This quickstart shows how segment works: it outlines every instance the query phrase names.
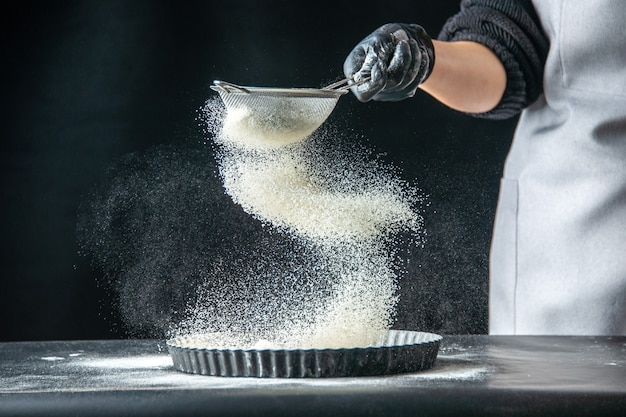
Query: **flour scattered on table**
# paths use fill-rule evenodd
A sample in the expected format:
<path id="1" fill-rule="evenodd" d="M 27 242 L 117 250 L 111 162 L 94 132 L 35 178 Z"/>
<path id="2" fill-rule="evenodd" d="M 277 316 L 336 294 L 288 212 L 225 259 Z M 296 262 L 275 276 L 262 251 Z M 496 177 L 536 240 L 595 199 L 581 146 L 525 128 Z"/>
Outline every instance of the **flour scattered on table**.
<path id="1" fill-rule="evenodd" d="M 170 357 L 165 355 L 146 355 L 142 356 L 116 357 L 105 358 L 89 359 L 79 362 L 81 367 L 109 369 L 130 369 L 128 370 L 170 368 L 172 365 L 172 361 Z"/>
<path id="2" fill-rule="evenodd" d="M 54 362 L 55 361 L 62 361 L 66 359 L 63 357 L 53 356 L 49 356 L 51 357 L 41 357 L 40 359 L 42 360 Z"/>

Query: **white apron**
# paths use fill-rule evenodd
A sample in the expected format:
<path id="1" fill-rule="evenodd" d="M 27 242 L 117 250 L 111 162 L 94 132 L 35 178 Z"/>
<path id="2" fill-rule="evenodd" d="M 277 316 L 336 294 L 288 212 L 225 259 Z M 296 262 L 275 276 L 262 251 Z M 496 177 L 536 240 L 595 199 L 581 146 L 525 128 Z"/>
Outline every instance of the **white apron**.
<path id="1" fill-rule="evenodd" d="M 535 0 L 535 7 L 551 44 L 544 75 L 544 94 L 534 105 L 523 112 L 506 163 L 500 191 L 490 258 L 490 334 L 626 335 L 626 0 Z"/>

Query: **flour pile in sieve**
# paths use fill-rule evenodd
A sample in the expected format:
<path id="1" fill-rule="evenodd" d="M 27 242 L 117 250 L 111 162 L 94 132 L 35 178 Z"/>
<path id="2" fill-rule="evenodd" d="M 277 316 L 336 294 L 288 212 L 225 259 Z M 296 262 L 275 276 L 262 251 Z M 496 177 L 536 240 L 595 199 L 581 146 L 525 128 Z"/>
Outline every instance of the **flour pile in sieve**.
<path id="1" fill-rule="evenodd" d="M 393 325 L 399 270 L 394 259 L 394 241 L 401 235 L 419 243 L 424 237 L 422 218 L 419 213 L 423 200 L 418 190 L 401 180 L 391 167 L 371 156 L 369 150 L 358 145 L 354 140 L 331 130 L 318 131 L 304 143 L 272 148 L 250 146 L 250 141 L 232 139 L 244 131 L 233 124 L 233 118 L 224 123 L 224 109 L 217 100 L 207 102 L 204 112 L 216 150 L 221 179 L 226 193 L 249 214 L 264 224 L 269 234 L 287 235 L 295 242 L 301 253 L 284 254 L 292 259 L 287 265 L 271 264 L 263 275 L 250 276 L 249 280 L 278 279 L 302 281 L 303 288 L 291 284 L 279 298 L 288 299 L 291 307 L 277 314 L 263 292 L 245 303 L 238 303 L 246 289 L 240 287 L 216 292 L 212 285 L 190 309 L 190 314 L 178 333 L 220 333 L 223 338 L 201 341 L 207 347 L 238 347 L 331 348 L 366 346 L 378 343 L 380 336 Z M 324 291 L 309 291 L 311 282 Z M 228 331 L 237 331 L 237 336 L 228 336 Z"/>
<path id="2" fill-rule="evenodd" d="M 274 113 L 275 109 L 270 112 L 263 112 L 257 109 L 254 113 L 248 108 L 229 109 L 225 119 L 222 134 L 226 138 L 243 146 L 249 146 L 253 148 L 275 148 L 298 142 L 310 135 L 317 127 L 316 121 L 309 122 L 293 109 L 285 108 L 285 117 L 279 117 Z"/>

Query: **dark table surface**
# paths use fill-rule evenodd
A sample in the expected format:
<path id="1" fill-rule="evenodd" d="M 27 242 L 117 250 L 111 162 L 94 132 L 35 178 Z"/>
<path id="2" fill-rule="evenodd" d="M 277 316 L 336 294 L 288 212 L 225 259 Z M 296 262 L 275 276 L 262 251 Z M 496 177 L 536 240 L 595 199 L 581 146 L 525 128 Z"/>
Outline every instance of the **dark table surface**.
<path id="1" fill-rule="evenodd" d="M 481 336 L 445 336 L 434 368 L 419 373 L 379 377 L 316 379 L 271 379 L 211 377 L 185 374 L 174 370 L 164 341 L 154 340 L 65 341 L 57 342 L 16 342 L 0 344 L 0 415 L 128 415 L 248 415 L 280 416 L 333 415 L 554 415 L 626 415 L 626 337 L 573 337 Z"/>

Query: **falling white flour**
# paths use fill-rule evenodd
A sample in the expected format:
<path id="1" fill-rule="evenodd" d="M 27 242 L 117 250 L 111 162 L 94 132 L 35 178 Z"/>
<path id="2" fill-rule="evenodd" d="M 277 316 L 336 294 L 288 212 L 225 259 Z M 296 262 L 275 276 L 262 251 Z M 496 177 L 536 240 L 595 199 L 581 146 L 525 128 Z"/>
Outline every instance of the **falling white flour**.
<path id="1" fill-rule="evenodd" d="M 303 246 L 312 261 L 301 267 L 290 265 L 288 271 L 281 265 L 274 265 L 268 273 L 272 279 L 305 277 L 323 283 L 327 291 L 300 297 L 297 289 L 283 295 L 293 304 L 286 314 L 272 314 L 273 303 L 264 294 L 252 301 L 246 299 L 246 288 L 232 288 L 217 294 L 214 288 L 206 291 L 190 309 L 191 313 L 178 334 L 211 333 L 212 337 L 200 336 L 197 343 L 203 347 L 226 347 L 337 348 L 375 345 L 393 323 L 397 294 L 398 271 L 393 261 L 393 241 L 398 232 L 417 240 L 421 239 L 422 219 L 418 211 L 422 198 L 417 190 L 402 181 L 381 163 L 369 160 L 352 145 L 328 154 L 323 135 L 304 143 L 280 147 L 250 146 L 251 143 L 285 142 L 293 127 L 289 125 L 255 130 L 245 115 L 225 115 L 218 101 L 210 101 L 204 109 L 218 147 L 218 161 L 225 192 L 246 212 L 266 225 L 269 233 L 285 233 Z M 345 139 L 335 132 L 331 142 L 336 148 Z M 247 329 L 233 337 L 232 329 Z M 248 279 L 264 279 L 253 275 Z"/>
<path id="2" fill-rule="evenodd" d="M 382 235 L 406 228 L 419 228 L 419 218 L 397 184 L 372 184 L 364 183 L 352 190 L 347 190 L 339 184 L 328 184 L 321 180 L 315 170 L 321 168 L 332 169 L 332 167 L 308 167 L 304 156 L 292 149 L 284 148 L 271 152 L 223 152 L 221 162 L 224 187 L 228 194 L 249 213 L 276 227 L 288 229 L 294 233 L 305 236 L 315 241 L 322 240 L 333 242 L 359 242 L 378 238 Z"/>

